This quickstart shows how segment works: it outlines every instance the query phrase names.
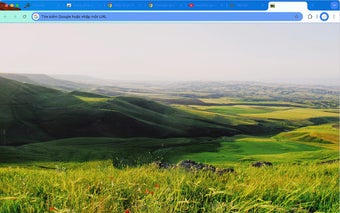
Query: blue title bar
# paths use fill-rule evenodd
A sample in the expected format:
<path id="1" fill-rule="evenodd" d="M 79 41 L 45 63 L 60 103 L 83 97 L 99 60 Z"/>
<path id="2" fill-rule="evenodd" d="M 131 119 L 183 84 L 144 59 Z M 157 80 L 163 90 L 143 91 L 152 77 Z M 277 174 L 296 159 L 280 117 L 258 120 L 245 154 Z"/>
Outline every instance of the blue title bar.
<path id="1" fill-rule="evenodd" d="M 269 1 L 256 1 L 252 0 L 244 1 L 211 1 L 203 0 L 185 1 L 171 0 L 173 1 L 166 0 L 148 1 L 142 0 L 126 1 L 114 0 L 82 1 L 76 0 L 62 1 L 48 0 L 40 1 L 32 0 L 34 1 L 22 0 L 0 0 L 0 10 L 15 10 L 13 9 L 32 11 L 57 11 L 59 10 L 66 11 L 70 10 L 75 11 L 108 11 L 141 10 L 162 11 L 166 10 L 173 11 L 171 10 L 190 11 L 218 10 L 237 11 L 242 10 L 247 11 L 260 10 L 267 11 L 269 2 L 278 2 L 277 0 Z M 327 1 L 307 1 L 308 9 L 311 10 L 339 10 L 339 1 Z"/>

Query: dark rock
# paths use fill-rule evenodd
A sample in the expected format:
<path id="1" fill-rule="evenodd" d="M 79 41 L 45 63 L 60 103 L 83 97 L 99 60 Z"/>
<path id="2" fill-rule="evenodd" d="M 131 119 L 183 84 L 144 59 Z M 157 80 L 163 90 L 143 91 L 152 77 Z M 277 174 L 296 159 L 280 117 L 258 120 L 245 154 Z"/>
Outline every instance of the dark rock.
<path id="1" fill-rule="evenodd" d="M 219 175 L 222 175 L 228 173 L 233 173 L 236 171 L 232 168 L 224 168 L 222 169 L 217 169 L 216 173 Z"/>
<path id="2" fill-rule="evenodd" d="M 254 167 L 258 167 L 256 168 L 267 166 L 272 166 L 274 165 L 270 162 L 262 161 L 257 161 L 259 162 L 252 163 L 251 166 Z"/>
<path id="3" fill-rule="evenodd" d="M 190 160 L 185 160 L 183 161 L 179 162 L 177 166 L 183 168 L 187 170 L 203 170 L 215 172 L 216 170 L 216 168 L 214 166 L 201 163 L 198 163 L 194 161 Z"/>
<path id="4" fill-rule="evenodd" d="M 176 168 L 176 167 L 185 169 L 187 171 L 195 171 L 199 170 L 204 171 L 208 171 L 221 175 L 228 173 L 235 173 L 234 169 L 232 168 L 217 168 L 211 165 L 200 163 L 196 162 L 192 160 L 183 160 L 176 165 L 163 161 L 158 161 L 153 163 L 157 168 L 162 169 L 169 169 Z"/>

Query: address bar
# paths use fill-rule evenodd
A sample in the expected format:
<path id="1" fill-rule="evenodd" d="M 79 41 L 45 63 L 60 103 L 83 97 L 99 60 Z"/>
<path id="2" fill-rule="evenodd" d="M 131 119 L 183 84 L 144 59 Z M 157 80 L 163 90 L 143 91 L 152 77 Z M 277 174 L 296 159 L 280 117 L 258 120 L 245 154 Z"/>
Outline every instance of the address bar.
<path id="1" fill-rule="evenodd" d="M 303 17 L 302 13 L 298 12 L 153 12 L 147 11 L 149 12 L 37 12 L 32 14 L 32 19 L 37 22 L 108 22 L 177 22 L 181 21 L 194 22 L 201 22 L 208 21 L 206 22 L 235 21 L 301 21 Z"/>

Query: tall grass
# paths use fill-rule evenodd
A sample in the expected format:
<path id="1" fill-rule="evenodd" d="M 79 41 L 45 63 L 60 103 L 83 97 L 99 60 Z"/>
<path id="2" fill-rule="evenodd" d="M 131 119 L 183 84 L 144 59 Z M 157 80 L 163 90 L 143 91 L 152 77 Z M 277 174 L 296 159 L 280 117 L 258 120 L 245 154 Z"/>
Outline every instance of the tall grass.
<path id="1" fill-rule="evenodd" d="M 214 173 L 202 172 L 189 172 L 179 169 L 161 170 L 151 165 L 134 168 L 128 168 L 121 170 L 113 168 L 110 160 L 84 163 L 54 163 L 44 164 L 43 168 L 35 166 L 23 168 L 13 166 L 0 168 L 0 213 L 29 212 L 124 212 L 128 209 L 131 212 L 267 212 L 339 212 L 339 178 L 338 167 L 337 163 L 320 165 L 313 164 L 299 165 L 281 165 L 265 168 L 253 168 L 246 166 L 235 167 L 236 172 L 220 176 Z"/>

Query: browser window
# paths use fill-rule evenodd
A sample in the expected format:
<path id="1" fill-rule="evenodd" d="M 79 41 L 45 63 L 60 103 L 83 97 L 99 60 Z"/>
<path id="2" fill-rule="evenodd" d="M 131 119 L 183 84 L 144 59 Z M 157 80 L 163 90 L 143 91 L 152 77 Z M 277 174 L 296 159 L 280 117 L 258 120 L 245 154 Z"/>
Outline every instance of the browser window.
<path id="1" fill-rule="evenodd" d="M 51 0 L 17 1 L 1 0 L 0 6 L 0 212 L 125 212 L 339 212 L 339 115 L 340 49 L 339 1 L 177 1 L 119 1 L 61 1 Z"/>

